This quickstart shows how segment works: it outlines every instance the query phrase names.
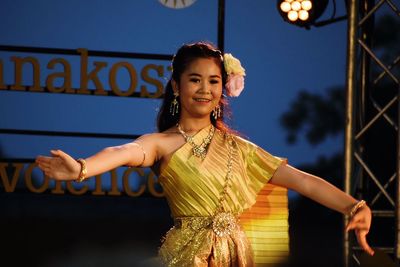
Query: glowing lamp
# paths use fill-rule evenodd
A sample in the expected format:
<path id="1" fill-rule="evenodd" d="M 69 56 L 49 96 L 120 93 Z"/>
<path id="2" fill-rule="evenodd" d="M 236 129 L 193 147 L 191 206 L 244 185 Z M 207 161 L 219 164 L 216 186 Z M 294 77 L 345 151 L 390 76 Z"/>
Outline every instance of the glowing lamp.
<path id="1" fill-rule="evenodd" d="M 297 21 L 298 17 L 298 12 L 293 10 L 292 10 L 288 12 L 288 16 L 287 14 L 289 20 L 293 22 Z"/>
<path id="2" fill-rule="evenodd" d="M 286 13 L 290 11 L 291 9 L 291 4 L 288 2 L 285 1 L 281 3 L 280 8 L 282 11 Z"/>
<path id="3" fill-rule="evenodd" d="M 299 13 L 299 19 L 303 21 L 306 21 L 309 17 L 309 15 L 308 11 L 304 10 L 300 10 Z"/>
<path id="4" fill-rule="evenodd" d="M 322 15 L 326 8 L 329 0 L 277 0 L 277 4 L 279 12 L 285 21 L 295 25 L 309 29 L 312 24 L 313 26 L 317 19 Z"/>
<path id="5" fill-rule="evenodd" d="M 302 7 L 299 1 L 293 1 L 291 4 L 291 9 L 295 11 L 299 11 Z"/>
<path id="6" fill-rule="evenodd" d="M 312 2 L 308 0 L 305 0 L 301 2 L 301 6 L 303 10 L 308 11 L 312 8 Z"/>

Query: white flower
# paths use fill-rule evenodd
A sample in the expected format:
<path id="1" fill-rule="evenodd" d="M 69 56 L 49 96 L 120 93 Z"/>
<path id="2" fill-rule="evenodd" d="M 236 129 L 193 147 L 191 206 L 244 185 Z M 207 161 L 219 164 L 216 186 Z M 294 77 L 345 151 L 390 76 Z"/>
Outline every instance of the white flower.
<path id="1" fill-rule="evenodd" d="M 225 54 L 224 55 L 224 64 L 225 70 L 228 75 L 232 74 L 236 75 L 240 75 L 245 76 L 245 70 L 241 65 L 240 61 L 236 58 L 232 56 L 232 54 L 227 53 Z"/>
<path id="2" fill-rule="evenodd" d="M 225 70 L 228 76 L 227 79 L 225 86 L 228 96 L 232 96 L 235 97 L 239 96 L 242 91 L 244 88 L 244 82 L 245 70 L 241 65 L 240 61 L 236 58 L 232 56 L 232 54 L 228 53 L 224 54 L 224 64 Z"/>

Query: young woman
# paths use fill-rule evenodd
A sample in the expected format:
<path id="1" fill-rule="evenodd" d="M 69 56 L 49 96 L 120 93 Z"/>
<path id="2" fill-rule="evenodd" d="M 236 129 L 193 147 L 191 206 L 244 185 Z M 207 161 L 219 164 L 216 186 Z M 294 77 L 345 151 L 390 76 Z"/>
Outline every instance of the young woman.
<path id="1" fill-rule="evenodd" d="M 273 156 L 259 147 L 235 134 L 223 121 L 227 102 L 225 94 L 229 96 L 238 96 L 243 88 L 243 77 L 245 73 L 238 60 L 228 54 L 223 55 L 220 51 L 208 43 L 199 42 L 182 46 L 174 57 L 172 64 L 172 76 L 165 89 L 165 97 L 157 119 L 159 132 L 144 135 L 133 142 L 119 146 L 106 148 L 100 152 L 86 159 L 76 160 L 61 150 L 51 150 L 52 157 L 38 156 L 36 161 L 46 175 L 58 180 L 75 180 L 80 181 L 123 165 L 150 167 L 158 174 L 176 224 L 167 234 L 160 251 L 161 260 L 168 266 L 254 266 L 251 246 L 237 219 L 239 215 L 253 205 L 259 192 L 267 183 L 292 189 L 328 207 L 344 214 L 349 214 L 351 218 L 346 230 L 354 229 L 361 247 L 370 254 L 374 253 L 365 239 L 371 225 L 371 212 L 365 202 L 356 200 L 320 178 L 301 171 L 289 165 L 283 160 Z"/>

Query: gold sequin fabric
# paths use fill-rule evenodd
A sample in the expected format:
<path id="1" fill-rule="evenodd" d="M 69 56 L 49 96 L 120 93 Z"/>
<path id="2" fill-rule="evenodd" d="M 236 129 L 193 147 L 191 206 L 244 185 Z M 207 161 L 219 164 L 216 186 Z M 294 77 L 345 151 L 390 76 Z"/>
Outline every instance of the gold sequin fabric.
<path id="1" fill-rule="evenodd" d="M 228 157 L 228 138 L 221 131 L 216 130 L 204 159 L 194 156 L 190 144 L 186 143 L 173 153 L 169 162 L 160 174 L 159 179 L 162 186 L 173 217 L 175 221 L 175 225 L 166 235 L 159 252 L 160 257 L 166 266 L 254 266 L 252 243 L 258 238 L 246 237 L 246 230 L 252 235 L 263 234 L 265 227 L 272 228 L 264 223 L 264 217 L 258 214 L 258 209 L 250 209 L 258 200 L 258 192 L 270 192 L 263 189 L 283 160 L 270 154 L 252 143 L 237 136 L 233 136 L 234 140 L 232 167 L 232 173 L 223 203 L 220 204 L 220 194 L 224 189 Z M 265 261 L 264 252 L 272 256 L 266 260 L 278 261 L 277 255 L 263 244 L 261 254 L 258 250 L 254 258 Z M 282 249 L 286 257 L 288 245 L 287 224 L 279 229 L 283 233 L 278 235 L 283 242 Z M 206 127 L 193 136 L 193 140 L 198 143 L 207 136 L 210 127 Z M 245 227 L 237 219 L 245 211 L 246 216 L 244 217 Z M 224 214 L 214 214 L 218 207 L 222 207 Z M 252 217 L 256 217 L 257 225 L 252 224 Z M 263 196 L 262 201 L 268 200 L 268 196 Z M 282 217 L 283 221 L 288 219 Z M 246 211 L 251 210 L 250 214 Z"/>
<path id="2" fill-rule="evenodd" d="M 175 225 L 167 234 L 164 242 L 159 252 L 164 264 L 168 266 L 254 266 L 251 248 L 246 236 L 237 222 L 236 217 L 234 220 L 227 218 L 199 217 L 181 217 L 175 219 Z M 219 219 L 218 222 L 224 225 L 227 223 L 231 225 L 230 230 L 223 233 L 219 232 L 219 226 L 215 225 L 215 219 Z"/>

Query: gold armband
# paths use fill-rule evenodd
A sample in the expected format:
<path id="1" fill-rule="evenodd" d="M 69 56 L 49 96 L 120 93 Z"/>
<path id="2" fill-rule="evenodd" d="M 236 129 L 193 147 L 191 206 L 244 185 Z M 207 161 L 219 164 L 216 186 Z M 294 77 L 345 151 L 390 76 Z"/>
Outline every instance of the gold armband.
<path id="1" fill-rule="evenodd" d="M 366 202 L 363 200 L 359 201 L 352 207 L 352 208 L 348 215 L 349 215 L 350 219 L 351 218 L 356 214 L 359 209 L 366 205 Z"/>
<path id="2" fill-rule="evenodd" d="M 78 177 L 75 181 L 80 183 L 81 182 L 85 180 L 86 178 L 87 173 L 86 162 L 84 159 L 81 158 L 76 160 L 78 161 L 76 162 L 80 163 L 81 167 L 81 170 Z"/>

